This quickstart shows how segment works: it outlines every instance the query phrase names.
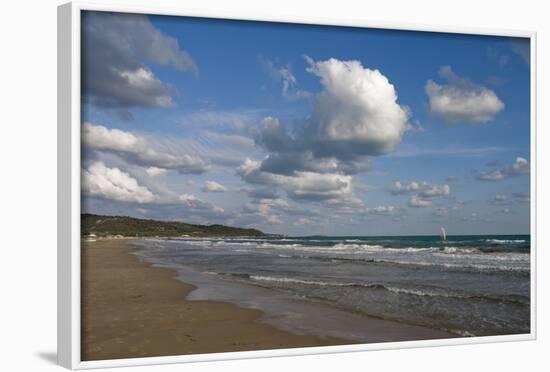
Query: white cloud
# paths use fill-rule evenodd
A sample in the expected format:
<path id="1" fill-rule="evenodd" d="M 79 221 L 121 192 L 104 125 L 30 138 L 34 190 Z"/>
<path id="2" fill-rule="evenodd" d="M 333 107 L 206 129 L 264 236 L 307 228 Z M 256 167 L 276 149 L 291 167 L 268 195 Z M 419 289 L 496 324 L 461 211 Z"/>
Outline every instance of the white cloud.
<path id="1" fill-rule="evenodd" d="M 285 175 L 265 172 L 260 169 L 261 163 L 247 158 L 236 172 L 248 183 L 262 185 L 269 185 L 280 188 L 286 192 L 291 199 L 316 200 L 320 201 L 334 199 L 344 199 L 352 195 L 351 176 L 336 174 L 323 174 L 311 172 L 296 172 L 292 175 Z"/>
<path id="2" fill-rule="evenodd" d="M 129 90 L 134 92 L 139 91 L 157 92 L 157 94 L 146 97 L 144 97 L 143 101 L 147 100 L 149 105 L 156 107 L 167 107 L 173 104 L 172 98 L 170 94 L 170 90 L 164 87 L 164 85 L 160 80 L 156 78 L 151 70 L 145 67 L 141 67 L 133 71 L 115 70 L 121 79 L 125 81 Z M 136 98 L 136 103 L 140 102 Z M 147 102 L 141 102 L 145 105 Z"/>
<path id="3" fill-rule="evenodd" d="M 440 77 L 446 80 L 448 84 L 439 84 L 431 80 L 426 83 L 426 92 L 429 98 L 429 104 L 431 113 L 438 116 L 451 123 L 463 122 L 466 123 L 485 123 L 491 121 L 495 115 L 504 109 L 504 104 L 497 96 L 493 90 L 469 81 L 455 74 L 452 70 L 450 66 L 442 66 L 439 72 Z"/>
<path id="4" fill-rule="evenodd" d="M 116 129 L 110 129 L 106 127 L 86 122 L 82 126 L 82 141 L 85 146 L 93 150 L 106 151 L 111 152 L 123 157 L 128 161 L 143 166 L 176 170 L 181 173 L 197 174 L 206 172 L 210 166 L 200 157 L 187 154 L 176 153 L 168 149 L 155 149 L 154 146 L 161 147 L 160 145 L 136 136 L 131 133 Z"/>
<path id="5" fill-rule="evenodd" d="M 210 216 L 214 215 L 215 216 L 223 215 L 225 212 L 224 208 L 218 207 L 207 201 L 202 200 L 198 198 L 191 194 L 185 193 L 179 196 L 179 200 L 183 202 L 186 207 L 198 213 L 205 212 Z"/>
<path id="6" fill-rule="evenodd" d="M 167 170 L 162 168 L 158 168 L 153 166 L 145 169 L 146 172 L 149 176 L 154 177 L 160 175 L 165 174 Z"/>
<path id="7" fill-rule="evenodd" d="M 271 225 L 282 225 L 284 222 L 280 216 L 276 215 L 272 215 L 267 217 L 267 223 Z"/>
<path id="8" fill-rule="evenodd" d="M 495 195 L 492 201 L 497 204 L 506 203 L 510 200 L 509 199 L 507 195 L 500 194 L 496 194 L 498 195 Z"/>
<path id="9" fill-rule="evenodd" d="M 376 214 L 383 215 L 392 214 L 397 211 L 397 208 L 393 206 L 377 206 L 379 207 L 365 208 L 364 211 L 365 213 L 372 214 Z"/>
<path id="10" fill-rule="evenodd" d="M 431 206 L 433 197 L 434 198 L 450 196 L 451 191 L 449 184 L 434 184 L 423 181 L 422 182 L 416 181 L 396 181 L 390 186 L 390 191 L 393 195 L 412 194 L 408 202 L 408 206 L 418 208 Z"/>
<path id="11" fill-rule="evenodd" d="M 408 119 L 408 108 L 398 105 L 396 89 L 380 71 L 364 68 L 359 61 L 341 61 L 334 58 L 317 62 L 306 56 L 309 65 L 307 71 L 319 77 L 323 88 L 315 98 L 312 113 L 301 128 L 293 131 L 288 128 L 277 118 L 267 116 L 253 133 L 256 143 L 269 153 L 261 162 L 248 160 L 243 163 L 237 172 L 245 182 L 282 189 L 290 198 L 302 200 L 348 202 L 353 198 L 350 175 L 368 170 L 371 164 L 367 156 L 384 154 L 393 151 L 409 126 Z M 292 82 L 292 75 L 284 74 L 285 78 Z"/>
<path id="12" fill-rule="evenodd" d="M 446 184 L 442 185 L 424 184 L 423 184 L 421 189 L 419 193 L 420 196 L 429 198 L 433 197 L 442 196 L 446 196 L 450 194 L 450 186 Z"/>
<path id="13" fill-rule="evenodd" d="M 185 193 L 181 195 L 180 194 L 179 199 L 182 201 L 192 203 L 198 200 L 200 200 L 196 198 L 196 197 L 190 194 Z"/>
<path id="14" fill-rule="evenodd" d="M 213 181 L 206 181 L 204 185 L 201 190 L 204 192 L 223 192 L 227 191 L 227 188 L 221 184 L 218 183 Z"/>
<path id="15" fill-rule="evenodd" d="M 139 185 L 136 179 L 132 178 L 129 174 L 124 172 L 117 168 L 107 168 L 104 163 L 97 161 L 89 165 L 88 169 L 83 169 L 81 174 L 82 180 L 82 191 L 92 196 L 113 200 L 126 202 L 149 203 L 155 201 L 155 195 L 145 187 Z"/>
<path id="16" fill-rule="evenodd" d="M 486 181 L 501 181 L 509 178 L 518 176 L 522 175 L 526 175 L 530 173 L 530 166 L 529 161 L 521 157 L 517 157 L 511 165 L 498 169 L 479 173 L 477 177 L 479 180 Z"/>
<path id="17" fill-rule="evenodd" d="M 316 157 L 313 150 L 302 144 L 300 139 L 297 140 L 291 137 L 285 127 L 278 119 L 271 117 L 266 117 L 261 123 L 259 130 L 254 133 L 256 143 L 264 149 L 268 151 L 269 155 L 262 161 L 261 170 L 273 173 L 290 175 L 297 171 L 306 171 L 320 173 L 336 173 L 353 174 L 366 171 L 371 168 L 371 161 L 365 157 L 355 156 L 339 159 L 335 156 L 321 157 Z"/>
<path id="18" fill-rule="evenodd" d="M 332 155 L 337 156 L 342 153 L 352 153 L 358 155 L 378 155 L 391 152 L 400 141 L 408 126 L 409 113 L 407 108 L 400 106 L 397 102 L 397 94 L 394 87 L 380 71 L 364 68 L 360 62 L 355 60 L 347 61 L 342 61 L 332 58 L 328 60 L 316 62 L 307 57 L 309 65 L 307 71 L 318 76 L 323 87 L 323 91 L 317 96 L 312 115 L 308 132 L 309 138 L 315 145 L 315 152 L 320 155 Z"/>
<path id="19" fill-rule="evenodd" d="M 423 207 L 428 207 L 432 205 L 432 201 L 427 199 L 422 198 L 417 195 L 412 195 L 410 199 L 409 198 L 409 203 L 408 203 L 410 207 L 414 207 L 418 208 Z"/>
<path id="20" fill-rule="evenodd" d="M 415 192 L 419 190 L 420 186 L 418 182 L 414 181 L 406 182 L 396 181 L 392 184 L 391 188 L 391 192 L 394 194 L 403 194 L 411 192 Z"/>
<path id="21" fill-rule="evenodd" d="M 422 197 L 427 198 L 431 198 L 441 196 L 446 196 L 450 194 L 450 186 L 447 184 L 441 184 L 441 185 L 424 182 L 420 182 L 414 181 L 407 182 L 395 181 L 392 185 L 390 189 L 391 193 L 395 195 L 399 194 L 414 193 Z"/>
<path id="22" fill-rule="evenodd" d="M 272 199 L 267 198 L 265 199 L 258 199 L 244 205 L 243 208 L 243 213 L 240 218 L 256 219 L 256 224 L 259 222 L 270 225 L 279 225 L 283 223 L 283 220 L 280 212 L 288 211 L 290 207 L 286 200 L 278 198 Z"/>
<path id="23" fill-rule="evenodd" d="M 165 107 L 172 104 L 173 89 L 170 84 L 163 82 L 156 77 L 146 63 L 170 66 L 181 71 L 197 72 L 197 68 L 191 56 L 181 48 L 176 39 L 164 34 L 154 27 L 146 15 L 99 12 L 86 12 L 82 18 L 82 82 L 83 98 L 97 106 L 106 109 L 114 109 L 127 118 L 131 117 L 130 108 L 137 107 Z"/>
<path id="24" fill-rule="evenodd" d="M 295 222 L 296 225 L 304 226 L 305 225 L 312 225 L 316 224 L 316 221 L 315 221 L 310 218 L 302 217 L 298 219 Z"/>
<path id="25" fill-rule="evenodd" d="M 282 210 L 289 208 L 289 204 L 286 200 L 279 198 L 265 198 L 259 200 L 259 203 L 265 205 L 269 205 L 270 207 L 284 209 Z"/>
<path id="26" fill-rule="evenodd" d="M 254 133 L 255 142 L 269 152 L 285 152 L 296 149 L 297 145 L 294 139 L 289 135 L 286 127 L 276 117 L 264 117 L 260 123 L 259 130 Z"/>
<path id="27" fill-rule="evenodd" d="M 116 129 L 110 129 L 103 126 L 85 122 L 82 126 L 82 139 L 85 145 L 98 150 L 106 150 L 126 152 L 136 152 L 136 148 L 143 149 L 146 145 L 145 140 L 137 137 L 131 133 Z"/>

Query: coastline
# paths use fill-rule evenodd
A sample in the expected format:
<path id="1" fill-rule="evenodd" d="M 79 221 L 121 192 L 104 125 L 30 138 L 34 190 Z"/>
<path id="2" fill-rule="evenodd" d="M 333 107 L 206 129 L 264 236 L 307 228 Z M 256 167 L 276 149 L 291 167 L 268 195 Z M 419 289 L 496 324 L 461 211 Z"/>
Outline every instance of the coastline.
<path id="1" fill-rule="evenodd" d="M 258 310 L 241 308 L 232 304 L 213 301 L 191 301 L 184 299 L 195 287 L 175 279 L 176 273 L 173 269 L 154 267 L 150 263 L 142 262 L 131 253 L 133 249 L 127 239 L 104 239 L 93 242 L 82 242 L 82 277 L 81 284 L 82 296 L 81 317 L 82 321 L 81 356 L 84 361 L 94 360 L 210 353 L 222 352 L 353 344 L 357 342 L 331 337 L 322 337 L 299 335 L 280 330 L 271 325 L 259 322 L 262 312 Z"/>

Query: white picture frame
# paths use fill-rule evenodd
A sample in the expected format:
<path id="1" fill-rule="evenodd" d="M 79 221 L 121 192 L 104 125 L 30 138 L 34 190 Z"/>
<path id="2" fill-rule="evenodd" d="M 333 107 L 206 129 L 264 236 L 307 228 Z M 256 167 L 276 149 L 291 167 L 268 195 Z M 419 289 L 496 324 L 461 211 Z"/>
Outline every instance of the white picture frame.
<path id="1" fill-rule="evenodd" d="M 110 5 L 103 3 L 75 1 L 58 7 L 58 361 L 60 365 L 72 369 L 83 369 L 224 360 L 364 351 L 472 344 L 512 341 L 535 340 L 537 327 L 536 306 L 537 235 L 536 230 L 536 164 L 536 31 L 526 31 L 461 28 L 429 25 L 381 23 L 360 19 L 356 21 L 299 17 L 275 17 L 265 14 L 248 14 L 243 12 L 233 13 L 189 10 L 182 7 L 167 7 L 135 5 Z M 531 68 L 530 72 L 531 94 L 531 166 L 531 199 L 530 204 L 531 226 L 531 330 L 529 334 L 448 339 L 444 340 L 414 341 L 353 345 L 238 352 L 93 361 L 82 361 L 80 355 L 80 168 L 80 61 L 80 13 L 85 10 L 106 11 L 150 14 L 296 23 L 322 25 L 332 25 L 417 31 L 519 37 L 529 38 L 531 42 Z"/>

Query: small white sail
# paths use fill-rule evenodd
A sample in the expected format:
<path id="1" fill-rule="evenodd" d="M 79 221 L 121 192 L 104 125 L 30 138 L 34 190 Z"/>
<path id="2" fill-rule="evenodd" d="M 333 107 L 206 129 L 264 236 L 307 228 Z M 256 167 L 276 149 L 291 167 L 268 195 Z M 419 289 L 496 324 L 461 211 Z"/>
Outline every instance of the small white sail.
<path id="1" fill-rule="evenodd" d="M 440 237 L 442 241 L 446 241 L 447 240 L 446 237 L 446 232 L 444 227 L 441 227 L 440 233 Z"/>

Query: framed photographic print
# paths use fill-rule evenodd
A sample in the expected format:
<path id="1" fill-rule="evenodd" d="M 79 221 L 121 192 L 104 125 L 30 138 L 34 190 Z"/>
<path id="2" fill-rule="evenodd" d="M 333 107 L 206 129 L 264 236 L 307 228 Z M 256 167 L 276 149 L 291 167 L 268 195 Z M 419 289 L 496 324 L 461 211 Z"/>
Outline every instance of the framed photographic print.
<path id="1" fill-rule="evenodd" d="M 75 2 L 58 7 L 58 114 L 59 118 L 58 167 L 58 351 L 60 364 L 72 369 L 356 351 L 533 339 L 535 335 L 535 115 L 535 32 L 439 28 L 300 18 L 291 19 L 190 12 L 179 10 Z"/>

